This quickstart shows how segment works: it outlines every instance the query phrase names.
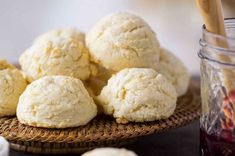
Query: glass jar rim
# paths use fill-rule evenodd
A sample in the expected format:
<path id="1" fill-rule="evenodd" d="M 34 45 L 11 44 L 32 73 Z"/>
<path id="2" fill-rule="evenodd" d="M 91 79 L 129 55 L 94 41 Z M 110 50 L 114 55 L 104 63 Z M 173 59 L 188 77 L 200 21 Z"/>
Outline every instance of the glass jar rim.
<path id="1" fill-rule="evenodd" d="M 230 55 L 235 56 L 235 49 L 232 49 L 220 46 L 214 44 L 209 42 L 210 40 L 208 41 L 206 40 L 212 38 L 213 40 L 217 40 L 229 42 L 235 43 L 235 37 L 231 37 L 231 36 L 228 37 L 212 33 L 207 30 L 205 25 L 204 24 L 202 28 L 203 38 L 201 38 L 199 42 L 202 48 L 205 48 L 210 49 L 214 51 L 214 53 L 225 55 Z M 235 63 L 228 62 L 224 62 L 220 60 L 215 58 L 216 57 L 211 57 L 205 53 L 203 49 L 202 49 L 198 52 L 198 56 L 202 59 L 219 64 L 225 66 L 230 66 L 234 67 L 235 65 Z M 225 25 L 226 29 L 232 28 L 235 29 L 235 18 L 225 18 Z"/>
<path id="2" fill-rule="evenodd" d="M 207 36 L 214 37 L 212 38 L 218 39 L 222 41 L 230 41 L 235 42 L 235 37 L 232 37 L 228 36 L 228 37 L 221 35 L 209 32 L 206 28 L 205 23 L 202 27 L 202 33 L 206 35 Z M 200 39 L 200 41 L 199 42 L 202 47 L 206 47 L 220 51 L 220 53 L 235 53 L 235 50 L 234 50 L 227 48 L 217 46 L 213 44 L 207 43 L 207 42 L 203 40 L 205 39 Z M 225 18 L 225 20 L 224 20 L 226 28 L 234 28 L 235 30 L 235 18 Z"/>
<path id="3" fill-rule="evenodd" d="M 225 37 L 225 36 L 212 33 L 207 30 L 205 24 L 203 24 L 202 30 L 203 28 L 203 33 L 213 36 L 220 38 L 226 39 L 230 39 L 235 40 L 235 37 Z M 226 28 L 229 26 L 230 26 L 230 25 L 233 21 L 233 26 L 234 24 L 233 28 L 235 28 L 235 18 L 225 18 L 224 21 Z"/>

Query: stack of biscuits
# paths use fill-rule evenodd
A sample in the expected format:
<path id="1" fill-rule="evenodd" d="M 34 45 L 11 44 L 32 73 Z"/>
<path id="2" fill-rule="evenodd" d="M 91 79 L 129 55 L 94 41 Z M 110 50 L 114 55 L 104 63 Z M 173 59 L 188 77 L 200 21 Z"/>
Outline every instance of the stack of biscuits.
<path id="1" fill-rule="evenodd" d="M 53 128 L 62 128 L 75 127 L 88 124 L 97 114 L 106 114 L 114 117 L 117 123 L 124 124 L 131 122 L 143 122 L 159 120 L 170 117 L 175 111 L 177 98 L 185 94 L 189 85 L 190 77 L 186 68 L 181 61 L 168 50 L 162 47 L 159 42 L 154 31 L 151 28 L 143 19 L 135 15 L 128 13 L 115 13 L 102 18 L 86 35 L 76 29 L 62 29 L 49 31 L 35 39 L 32 44 L 21 56 L 19 60 L 21 70 L 0 59 L 0 117 L 16 115 L 20 123 L 27 125 L 38 127 Z"/>

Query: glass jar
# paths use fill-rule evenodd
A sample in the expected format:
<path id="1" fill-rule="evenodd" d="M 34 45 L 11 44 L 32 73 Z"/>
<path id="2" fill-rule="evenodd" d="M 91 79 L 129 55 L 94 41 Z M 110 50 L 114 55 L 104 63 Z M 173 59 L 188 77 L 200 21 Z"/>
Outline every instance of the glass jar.
<path id="1" fill-rule="evenodd" d="M 202 114 L 200 120 L 200 140 L 201 156 L 235 156 L 235 19 L 226 19 L 225 22 L 227 37 L 225 37 L 208 32 L 204 26 L 203 29 L 203 35 L 200 41 L 201 49 L 198 54 L 201 59 L 201 88 L 202 110 Z"/>

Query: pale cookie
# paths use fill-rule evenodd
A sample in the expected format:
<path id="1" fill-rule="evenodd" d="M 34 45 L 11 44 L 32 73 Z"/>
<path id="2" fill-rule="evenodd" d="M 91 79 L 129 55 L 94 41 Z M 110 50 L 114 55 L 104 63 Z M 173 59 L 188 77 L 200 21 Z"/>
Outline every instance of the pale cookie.
<path id="1" fill-rule="evenodd" d="M 19 97 L 23 92 L 27 85 L 26 81 L 20 71 L 12 65 L 8 64 L 6 60 L 0 60 L 0 117 L 7 116 L 11 116 L 16 114 L 16 108 L 18 103 Z"/>
<path id="2" fill-rule="evenodd" d="M 91 151 L 85 152 L 87 153 L 82 154 L 82 156 L 138 156 L 135 153 L 129 150 L 124 149 L 112 148 L 97 148 L 99 149 L 95 149 Z"/>
<path id="3" fill-rule="evenodd" d="M 17 117 L 19 122 L 28 125 L 37 127 L 56 128 L 60 128 L 75 127 L 87 124 L 91 120 L 96 116 L 97 112 L 97 108 L 93 100 L 89 95 L 82 82 L 78 79 L 66 76 L 47 76 L 37 80 L 33 82 L 27 87 L 25 91 L 20 97 L 19 103 L 17 109 Z"/>
<path id="4" fill-rule="evenodd" d="M 109 77 L 110 79 L 113 73 L 114 75 L 114 72 L 103 67 L 99 65 L 96 65 L 96 67 L 97 71 L 98 71 L 96 75 L 92 75 L 86 82 L 87 86 L 92 90 L 93 94 L 97 96 L 98 95 L 99 95 L 104 86 L 106 86 L 109 79 Z"/>
<path id="5" fill-rule="evenodd" d="M 88 79 L 92 72 L 92 65 L 90 64 L 90 60 L 88 51 L 85 45 L 84 34 L 74 29 L 62 29 L 60 30 L 54 30 L 40 36 L 34 41 L 33 45 L 24 52 L 21 56 L 19 61 L 23 71 L 27 77 L 28 81 L 30 82 L 44 76 L 57 75 L 62 75 L 69 76 L 77 78 L 84 80 Z"/>
<path id="6" fill-rule="evenodd" d="M 115 75 L 110 78 L 107 85 L 103 89 L 97 99 L 103 108 L 104 113 L 109 115 L 113 115 L 118 123 L 126 123 L 130 121 L 138 122 L 151 121 L 167 118 L 172 115 L 175 109 L 176 105 L 177 96 L 176 91 L 173 85 L 162 75 L 158 73 L 154 70 L 149 68 L 128 68 L 122 70 Z"/>
<path id="7" fill-rule="evenodd" d="M 120 71 L 121 69 L 133 67 L 148 67 L 153 64 L 157 63 L 159 59 L 159 43 L 156 37 L 156 35 L 147 23 L 141 18 L 131 14 L 127 13 L 116 13 L 105 17 L 98 22 L 91 30 L 86 36 L 86 43 L 91 55 L 91 59 L 95 62 L 110 70 L 116 71 Z"/>
<path id="8" fill-rule="evenodd" d="M 160 53 L 160 59 L 159 64 L 160 65 L 156 66 L 157 71 L 162 74 L 175 86 L 177 94 L 178 97 L 184 95 L 186 92 L 188 88 L 190 80 L 190 76 L 187 69 L 184 65 L 179 58 L 177 58 L 174 54 L 169 51 L 165 49 L 161 48 Z"/>

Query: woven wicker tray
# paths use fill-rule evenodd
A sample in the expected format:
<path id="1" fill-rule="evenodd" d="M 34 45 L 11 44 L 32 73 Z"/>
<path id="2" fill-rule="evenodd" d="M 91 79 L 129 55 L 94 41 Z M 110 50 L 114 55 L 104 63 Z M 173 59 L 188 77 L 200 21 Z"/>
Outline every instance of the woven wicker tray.
<path id="1" fill-rule="evenodd" d="M 88 125 L 76 128 L 62 129 L 54 129 L 36 128 L 20 124 L 15 117 L 11 118 L 0 118 L 0 135 L 4 136 L 11 144 L 11 148 L 21 151 L 35 153 L 53 154 L 70 153 L 79 153 L 93 148 L 105 146 L 119 146 L 127 143 L 138 137 L 155 133 L 157 133 L 173 128 L 179 127 L 190 123 L 198 118 L 200 114 L 200 92 L 198 87 L 198 83 L 192 82 L 188 91 L 186 95 L 178 99 L 177 107 L 175 112 L 169 119 L 152 122 L 140 123 L 130 123 L 126 125 L 117 124 L 113 118 L 106 116 L 98 116 L 91 122 Z"/>

